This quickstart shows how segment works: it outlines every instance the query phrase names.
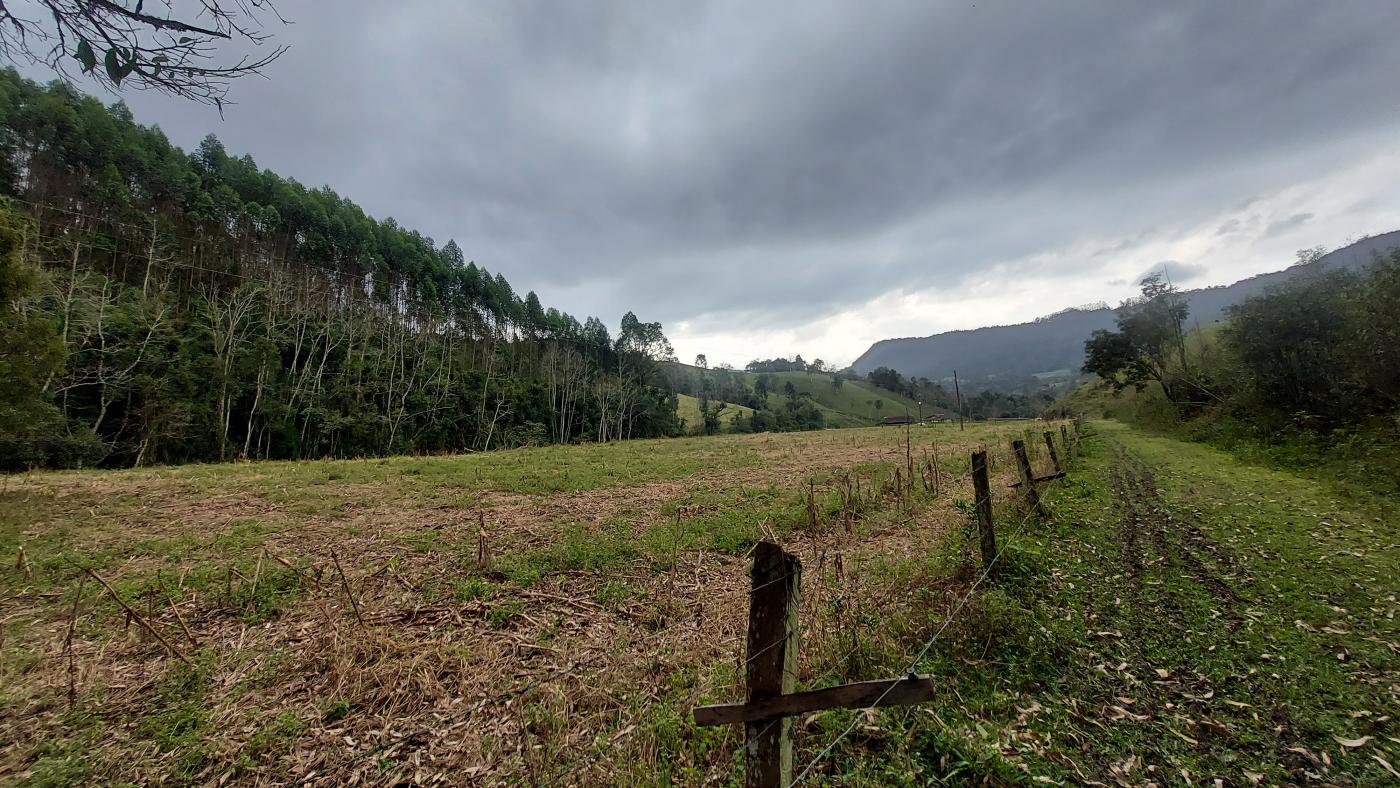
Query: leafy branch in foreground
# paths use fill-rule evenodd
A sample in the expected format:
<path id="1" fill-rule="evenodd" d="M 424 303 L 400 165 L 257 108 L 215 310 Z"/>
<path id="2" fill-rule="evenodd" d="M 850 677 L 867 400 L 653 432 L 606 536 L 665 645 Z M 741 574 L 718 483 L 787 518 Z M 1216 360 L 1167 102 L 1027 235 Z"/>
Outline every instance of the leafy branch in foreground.
<path id="1" fill-rule="evenodd" d="M 147 11 L 142 0 L 129 7 L 125 0 L 33 0 L 17 3 L 0 1 L 0 53 L 10 60 L 44 64 L 71 82 L 75 62 L 79 71 L 114 91 L 126 84 L 140 90 L 151 89 L 222 108 L 231 80 L 258 73 L 287 50 L 279 46 L 259 56 L 244 54 L 228 60 L 220 59 L 220 49 L 237 43 L 261 46 L 271 38 L 264 30 L 260 17 L 268 14 L 285 24 L 270 0 L 202 0 L 193 16 L 177 19 L 171 2 L 163 2 L 164 14 Z"/>

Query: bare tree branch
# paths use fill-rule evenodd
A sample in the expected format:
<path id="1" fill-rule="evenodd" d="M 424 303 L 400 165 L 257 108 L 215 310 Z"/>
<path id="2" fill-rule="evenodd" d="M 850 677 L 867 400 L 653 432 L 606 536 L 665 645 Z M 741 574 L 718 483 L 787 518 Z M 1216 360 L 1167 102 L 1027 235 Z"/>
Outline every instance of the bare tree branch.
<path id="1" fill-rule="evenodd" d="M 259 56 L 246 54 L 221 60 L 221 46 L 250 45 L 260 47 L 272 37 L 263 30 L 260 17 L 267 14 L 286 24 L 270 0 L 201 0 L 196 15 L 178 19 L 170 2 L 165 2 L 168 16 L 146 12 L 142 3 L 123 0 L 29 0 L 17 3 L 0 0 L 0 54 L 11 60 L 44 64 L 69 81 L 85 74 L 113 92 L 127 86 L 139 90 L 154 90 L 222 108 L 232 80 L 259 73 L 287 50 L 284 46 L 274 47 Z"/>

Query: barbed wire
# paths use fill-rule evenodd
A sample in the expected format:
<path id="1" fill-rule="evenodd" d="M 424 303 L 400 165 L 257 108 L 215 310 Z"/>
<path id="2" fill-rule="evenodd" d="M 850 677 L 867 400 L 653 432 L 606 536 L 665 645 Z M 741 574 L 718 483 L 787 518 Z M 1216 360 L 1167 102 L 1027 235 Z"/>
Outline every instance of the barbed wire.
<path id="1" fill-rule="evenodd" d="M 976 590 L 986 579 L 1005 551 L 999 550 L 944 620 L 943 623 L 910 661 L 909 666 L 902 672 L 906 675 L 913 674 L 919 662 L 923 659 L 969 601 Z M 797 785 L 811 773 L 818 763 L 855 729 L 863 712 L 867 712 L 877 708 L 884 699 L 898 686 L 898 682 L 893 682 L 869 705 L 857 710 L 850 724 L 817 754 L 789 784 L 789 788 Z M 1027 513 L 1016 527 L 1012 536 L 1019 536 L 1036 513 L 1034 508 Z"/>

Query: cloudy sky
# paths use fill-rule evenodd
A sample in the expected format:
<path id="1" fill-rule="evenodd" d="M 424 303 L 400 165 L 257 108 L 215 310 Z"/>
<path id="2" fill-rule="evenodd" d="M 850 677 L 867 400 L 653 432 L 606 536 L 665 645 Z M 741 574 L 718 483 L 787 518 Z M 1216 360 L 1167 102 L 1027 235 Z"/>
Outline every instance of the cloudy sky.
<path id="1" fill-rule="evenodd" d="M 1176 282 L 1190 287 L 1224 283 L 1289 264 L 1297 250 L 1400 227 L 1400 3 L 1380 2 L 851 2 L 415 2 L 282 0 L 278 8 L 292 24 L 268 28 L 290 51 L 260 78 L 236 83 L 226 114 L 149 93 L 126 96 L 139 120 L 158 125 L 186 148 L 213 130 L 231 150 L 310 185 L 329 184 L 379 217 L 391 216 L 443 242 L 454 237 L 470 258 L 581 318 L 594 313 L 614 325 L 625 310 L 663 323 L 682 359 L 704 351 L 713 363 L 796 353 L 849 363 L 874 340 L 1031 319 L 1069 306 L 1128 296 L 1140 275 L 1165 263 Z"/>

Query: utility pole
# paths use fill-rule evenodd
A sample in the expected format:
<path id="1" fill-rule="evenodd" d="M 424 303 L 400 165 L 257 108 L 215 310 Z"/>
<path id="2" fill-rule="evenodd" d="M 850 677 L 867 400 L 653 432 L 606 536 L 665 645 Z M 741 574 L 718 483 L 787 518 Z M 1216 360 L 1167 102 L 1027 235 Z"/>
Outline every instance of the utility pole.
<path id="1" fill-rule="evenodd" d="M 965 429 L 964 424 L 963 409 L 958 378 L 956 369 L 954 370 L 955 388 L 955 392 L 957 399 L 957 404 L 958 410 L 960 431 Z"/>
<path id="2" fill-rule="evenodd" d="M 918 408 L 919 416 L 919 423 L 921 424 L 923 423 L 922 414 L 922 405 L 923 405 L 922 401 L 918 401 L 919 410 Z"/>

